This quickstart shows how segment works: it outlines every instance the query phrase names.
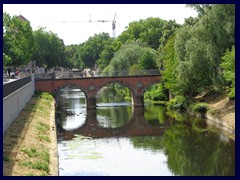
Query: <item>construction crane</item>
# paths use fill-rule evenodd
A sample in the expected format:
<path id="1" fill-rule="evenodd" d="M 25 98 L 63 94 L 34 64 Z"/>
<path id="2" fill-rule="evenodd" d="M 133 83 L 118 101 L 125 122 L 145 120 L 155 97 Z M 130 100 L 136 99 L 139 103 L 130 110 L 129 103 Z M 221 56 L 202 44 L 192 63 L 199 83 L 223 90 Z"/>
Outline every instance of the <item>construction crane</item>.
<path id="1" fill-rule="evenodd" d="M 114 20 L 96 20 L 92 21 L 91 19 L 91 15 L 90 14 L 90 18 L 89 22 L 102 22 L 103 23 L 108 22 L 112 22 L 112 36 L 115 40 L 116 36 L 116 22 L 115 17 L 116 19 L 116 12 L 113 19 Z"/>
<path id="2" fill-rule="evenodd" d="M 77 21 L 79 20 L 75 21 L 68 21 L 54 22 L 57 23 L 86 23 L 97 22 L 101 22 L 103 23 L 108 22 L 112 22 L 112 36 L 115 40 L 116 36 L 116 22 L 115 17 L 116 19 L 116 12 L 113 19 L 114 20 L 92 20 L 91 17 L 91 13 L 90 16 L 90 20 L 88 21 Z"/>

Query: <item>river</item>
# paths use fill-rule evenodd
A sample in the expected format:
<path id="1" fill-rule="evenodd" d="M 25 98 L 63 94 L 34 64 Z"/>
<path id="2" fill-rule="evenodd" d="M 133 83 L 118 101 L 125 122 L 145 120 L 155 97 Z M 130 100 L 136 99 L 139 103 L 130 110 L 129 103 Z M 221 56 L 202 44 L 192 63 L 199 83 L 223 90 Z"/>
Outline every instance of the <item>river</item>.
<path id="1" fill-rule="evenodd" d="M 56 116 L 58 131 L 59 176 L 203 176 L 231 176 L 235 175 L 235 142 L 216 129 L 208 126 L 204 120 L 184 114 L 174 115 L 166 111 L 166 107 L 147 104 L 141 108 L 132 107 L 130 102 L 126 101 L 121 97 L 109 94 L 98 98 L 96 110 L 87 110 L 86 107 L 84 93 L 79 89 L 66 87 L 60 90 L 57 97 L 59 107 Z"/>

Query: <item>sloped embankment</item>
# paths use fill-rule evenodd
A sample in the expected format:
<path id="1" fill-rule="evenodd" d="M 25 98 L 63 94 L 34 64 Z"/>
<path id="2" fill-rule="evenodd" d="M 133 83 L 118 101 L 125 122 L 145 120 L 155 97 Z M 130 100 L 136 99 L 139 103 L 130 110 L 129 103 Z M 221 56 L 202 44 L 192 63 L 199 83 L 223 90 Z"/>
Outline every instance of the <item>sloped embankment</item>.
<path id="1" fill-rule="evenodd" d="M 46 93 L 36 93 L 31 99 L 26 106 L 21 112 L 13 123 L 6 131 L 3 138 L 3 176 L 29 176 L 52 175 L 58 175 L 58 163 L 57 144 L 56 135 L 55 118 L 55 114 L 54 99 L 50 94 Z"/>

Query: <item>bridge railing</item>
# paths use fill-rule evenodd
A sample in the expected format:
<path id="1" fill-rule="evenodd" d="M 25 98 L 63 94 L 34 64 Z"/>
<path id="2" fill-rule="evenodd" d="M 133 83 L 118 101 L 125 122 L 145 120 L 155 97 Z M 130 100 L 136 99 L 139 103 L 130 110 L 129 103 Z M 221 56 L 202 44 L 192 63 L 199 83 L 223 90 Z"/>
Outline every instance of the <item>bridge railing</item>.
<path id="1" fill-rule="evenodd" d="M 158 69 L 147 69 L 145 70 L 134 70 L 128 71 L 130 70 L 114 71 L 110 72 L 100 71 L 94 71 L 82 72 L 66 71 L 54 71 L 53 73 L 35 74 L 35 78 L 36 80 L 45 79 L 59 79 L 76 78 L 80 78 L 85 77 L 83 78 L 90 77 L 107 77 L 126 76 L 139 76 L 156 75 L 160 75 L 160 70 Z"/>
<path id="2" fill-rule="evenodd" d="M 94 76 L 100 77 L 104 77 L 121 76 L 139 76 L 156 75 L 160 75 L 160 70 L 158 69 L 147 69 L 145 70 L 130 70 L 132 71 L 126 70 L 119 71 L 107 72 L 103 72 L 105 71 L 99 72 L 94 72 Z"/>

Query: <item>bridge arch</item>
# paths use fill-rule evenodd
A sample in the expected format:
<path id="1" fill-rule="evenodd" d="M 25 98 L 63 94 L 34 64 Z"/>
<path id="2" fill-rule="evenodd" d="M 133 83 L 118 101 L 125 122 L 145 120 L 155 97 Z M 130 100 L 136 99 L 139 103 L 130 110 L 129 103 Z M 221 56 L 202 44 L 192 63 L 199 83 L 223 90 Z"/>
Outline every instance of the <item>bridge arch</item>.
<path id="1" fill-rule="evenodd" d="M 79 85 L 78 84 L 74 84 L 68 83 L 70 84 L 65 84 L 61 86 L 59 86 L 54 89 L 54 93 L 58 93 L 57 94 L 63 89 L 67 87 L 71 88 L 75 88 L 79 89 L 84 93 L 85 97 L 85 100 L 87 98 L 87 94 L 83 88 Z"/>
<path id="2" fill-rule="evenodd" d="M 157 75 L 149 75 L 145 76 L 133 76 L 111 77 L 100 77 L 82 78 L 60 79 L 47 79 L 35 80 L 35 90 L 38 91 L 44 91 L 52 93 L 56 92 L 58 88 L 62 87 L 63 86 L 72 84 L 80 86 L 86 97 L 86 100 L 87 108 L 96 108 L 96 95 L 99 90 L 100 89 L 110 83 L 116 82 L 122 84 L 124 86 L 129 88 L 132 94 L 133 104 L 131 105 L 138 106 L 144 106 L 144 93 L 147 88 L 153 84 L 154 84 L 161 81 L 161 76 Z"/>
<path id="3" fill-rule="evenodd" d="M 135 96 L 134 92 L 134 88 L 133 90 L 132 88 L 129 84 L 125 83 L 122 81 L 108 81 L 110 82 L 105 82 L 107 83 L 103 84 L 100 86 L 99 87 L 97 91 L 96 96 L 97 96 L 101 89 L 110 85 L 112 85 L 116 84 L 128 89 L 130 92 L 132 100 L 132 104 L 134 104 L 133 97 Z"/>

